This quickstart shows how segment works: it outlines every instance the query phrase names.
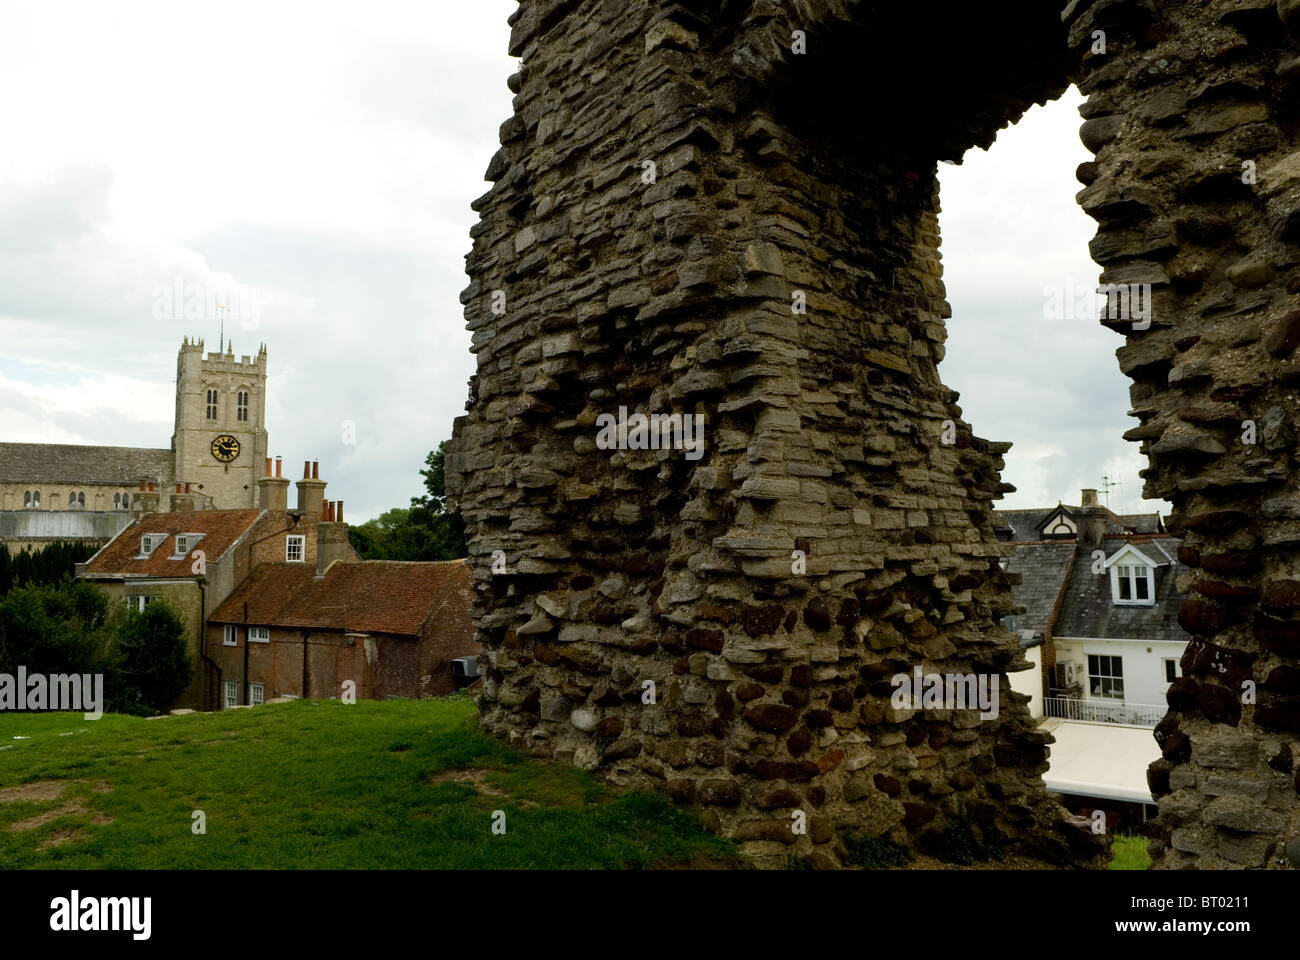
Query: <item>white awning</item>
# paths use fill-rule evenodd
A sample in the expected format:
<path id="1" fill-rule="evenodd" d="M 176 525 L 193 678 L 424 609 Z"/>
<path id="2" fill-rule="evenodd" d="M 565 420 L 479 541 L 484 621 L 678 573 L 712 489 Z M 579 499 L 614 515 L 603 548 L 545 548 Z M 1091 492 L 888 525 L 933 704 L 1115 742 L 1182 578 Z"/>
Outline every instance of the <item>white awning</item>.
<path id="1" fill-rule="evenodd" d="M 1052 733 L 1056 742 L 1050 746 L 1049 769 L 1043 778 L 1047 789 L 1056 792 L 1132 802 L 1155 803 L 1146 779 L 1147 766 L 1161 756 L 1151 728 L 1107 723 L 1089 723 L 1050 719 L 1043 726 Z"/>

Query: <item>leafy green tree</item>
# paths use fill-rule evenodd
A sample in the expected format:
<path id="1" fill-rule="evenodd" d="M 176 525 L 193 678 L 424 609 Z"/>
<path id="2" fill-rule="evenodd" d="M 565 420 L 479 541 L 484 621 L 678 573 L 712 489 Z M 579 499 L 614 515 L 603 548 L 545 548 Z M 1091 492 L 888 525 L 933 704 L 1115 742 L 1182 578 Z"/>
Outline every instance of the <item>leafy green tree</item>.
<path id="1" fill-rule="evenodd" d="M 107 658 L 110 638 L 105 633 L 109 602 L 104 592 L 87 583 L 65 583 L 58 586 L 24 586 L 13 589 L 0 600 L 0 672 L 13 674 L 19 665 L 34 673 L 101 673 Z"/>
<path id="2" fill-rule="evenodd" d="M 424 495 L 412 498 L 410 508 L 392 508 L 373 520 L 350 528 L 349 533 L 351 544 L 364 559 L 411 560 L 423 561 L 456 559 L 467 554 L 463 523 L 459 515 L 447 511 L 445 488 L 445 441 L 425 459 L 426 469 L 420 471 L 426 490 Z"/>
<path id="3" fill-rule="evenodd" d="M 97 550 L 95 546 L 79 542 L 56 542 L 36 551 L 23 551 L 11 557 L 4 547 L 0 544 L 0 596 L 5 595 L 16 586 L 33 584 L 40 585 L 53 585 L 72 578 L 75 571 L 75 564 L 89 559 Z"/>
<path id="4" fill-rule="evenodd" d="M 121 607 L 114 611 L 111 627 L 114 639 L 109 701 L 112 708 L 123 712 L 154 713 L 168 710 L 189 684 L 193 674 L 193 665 L 184 640 L 184 622 L 182 616 L 165 600 L 157 599 L 147 604 L 142 612 Z"/>

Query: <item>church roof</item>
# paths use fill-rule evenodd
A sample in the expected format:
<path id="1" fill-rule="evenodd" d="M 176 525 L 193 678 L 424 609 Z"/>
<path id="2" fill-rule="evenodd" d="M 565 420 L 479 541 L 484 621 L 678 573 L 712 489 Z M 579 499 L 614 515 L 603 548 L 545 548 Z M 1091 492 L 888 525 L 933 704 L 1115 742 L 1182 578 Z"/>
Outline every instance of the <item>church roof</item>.
<path id="1" fill-rule="evenodd" d="M 472 572 L 466 560 L 432 562 L 370 561 L 333 563 L 322 578 L 317 576 L 315 564 L 289 563 L 261 564 L 210 617 L 208 621 L 303 629 L 323 629 L 415 636 L 432 613 L 439 631 L 461 631 L 473 636 L 469 613 L 472 600 Z"/>
<path id="2" fill-rule="evenodd" d="M 170 449 L 160 449 L 83 445 L 20 443 L 0 443 L 0 482 L 19 483 L 56 483 L 121 485 L 133 487 L 144 477 L 166 482 L 173 470 L 174 456 Z"/>

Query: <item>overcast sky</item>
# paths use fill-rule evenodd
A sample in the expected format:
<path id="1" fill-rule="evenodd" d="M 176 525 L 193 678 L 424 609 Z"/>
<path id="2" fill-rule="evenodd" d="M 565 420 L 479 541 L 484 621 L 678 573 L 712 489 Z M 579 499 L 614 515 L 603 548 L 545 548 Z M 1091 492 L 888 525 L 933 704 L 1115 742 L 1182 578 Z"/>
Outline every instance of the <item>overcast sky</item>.
<path id="1" fill-rule="evenodd" d="M 184 335 L 203 337 L 216 350 L 219 324 L 215 311 L 192 315 L 158 295 L 179 282 L 231 307 L 225 333 L 239 356 L 267 343 L 271 376 L 267 414 L 272 452 L 292 462 L 318 458 L 330 498 L 346 500 L 349 520 L 360 522 L 423 492 L 418 470 L 462 410 L 473 365 L 458 298 L 482 177 L 512 103 L 505 81 L 516 62 L 505 54 L 512 0 L 339 3 L 229 0 L 218 6 L 137 0 L 116 3 L 0 0 L 0 440 L 166 447 L 172 432 L 176 352 Z M 1127 387 L 1113 356 L 1122 339 L 1090 319 L 1048 322 L 1042 314 L 1046 284 L 1095 286 L 1098 272 L 1086 253 L 1093 225 L 1075 206 L 1073 168 L 1088 156 L 1078 139 L 1076 92 L 1003 132 L 990 152 L 971 151 L 961 167 L 942 166 L 944 271 L 953 309 L 943 380 L 962 392 L 963 413 L 980 437 L 1014 441 L 1004 478 L 1019 488 L 1001 507 L 1070 503 L 1107 473 L 1123 482 L 1110 499 L 1113 509 L 1141 510 L 1136 445 L 1125 443 Z M 355 422 L 355 444 L 344 443 L 342 421 Z"/>

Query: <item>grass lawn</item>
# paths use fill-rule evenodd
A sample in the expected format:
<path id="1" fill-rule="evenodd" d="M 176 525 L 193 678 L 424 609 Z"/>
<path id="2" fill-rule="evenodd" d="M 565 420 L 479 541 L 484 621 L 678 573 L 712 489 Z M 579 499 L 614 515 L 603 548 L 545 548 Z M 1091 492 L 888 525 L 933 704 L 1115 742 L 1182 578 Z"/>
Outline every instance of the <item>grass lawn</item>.
<path id="1" fill-rule="evenodd" d="M 472 700 L 455 697 L 420 701 L 298 701 L 249 709 L 148 720 L 114 715 L 88 722 L 78 714 L 0 714 L 0 868 L 182 869 L 345 868 L 614 868 L 740 862 L 731 843 L 707 834 L 693 817 L 657 797 L 613 791 L 578 769 L 528 760 L 477 731 Z M 505 811 L 506 834 L 491 833 L 493 810 Z M 202 810 L 206 818 L 206 834 L 194 834 L 192 812 Z"/>
<path id="2" fill-rule="evenodd" d="M 464 696 L 422 701 L 295 701 L 250 709 L 149 720 L 110 714 L 91 722 L 74 713 L 0 714 L 0 868 L 178 869 L 377 868 L 595 868 L 745 865 L 730 842 L 707 834 L 693 816 L 654 796 L 616 791 L 571 767 L 529 760 L 476 730 L 474 703 Z M 1115 836 L 1112 870 L 1148 869 L 1145 838 Z M 506 833 L 494 836 L 491 827 L 495 810 L 505 811 Z M 206 834 L 193 833 L 193 811 L 204 812 Z"/>
<path id="3" fill-rule="evenodd" d="M 1146 837 L 1136 836 L 1115 835 L 1112 839 L 1114 857 L 1109 866 L 1109 870 L 1146 870 L 1150 868 L 1151 860 L 1147 853 L 1146 847 L 1150 841 Z"/>

